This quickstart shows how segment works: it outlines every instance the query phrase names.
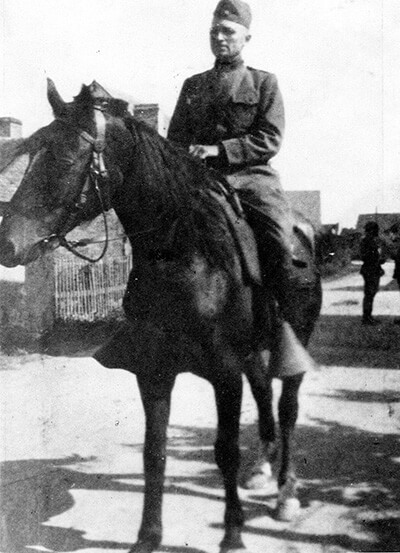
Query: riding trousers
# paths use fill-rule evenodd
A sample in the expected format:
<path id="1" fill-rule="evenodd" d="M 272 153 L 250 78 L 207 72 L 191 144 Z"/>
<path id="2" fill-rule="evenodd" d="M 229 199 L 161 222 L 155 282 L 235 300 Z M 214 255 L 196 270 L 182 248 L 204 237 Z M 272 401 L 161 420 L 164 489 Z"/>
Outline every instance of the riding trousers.
<path id="1" fill-rule="evenodd" d="M 279 176 L 271 166 L 267 165 L 261 166 L 252 166 L 235 173 L 225 176 L 229 182 L 237 192 L 242 203 L 249 223 L 255 232 L 258 244 L 263 272 L 267 271 L 265 277 L 272 276 L 283 265 L 283 270 L 291 268 L 291 237 L 293 224 L 291 210 L 279 180 Z"/>

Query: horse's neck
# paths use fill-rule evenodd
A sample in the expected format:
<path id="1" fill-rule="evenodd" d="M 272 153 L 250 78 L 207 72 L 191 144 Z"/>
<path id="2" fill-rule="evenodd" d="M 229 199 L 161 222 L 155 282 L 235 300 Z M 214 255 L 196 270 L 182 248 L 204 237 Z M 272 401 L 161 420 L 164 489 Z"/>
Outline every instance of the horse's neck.
<path id="1" fill-rule="evenodd" d="M 201 250 L 207 255 L 215 259 L 228 257 L 223 244 L 226 240 L 225 220 L 221 213 L 219 206 L 207 191 L 211 181 L 203 166 L 174 148 L 157 135 L 140 126 L 133 129 L 135 149 L 130 170 L 125 174 L 124 182 L 115 199 L 114 208 L 126 233 L 130 238 L 135 250 L 144 254 L 164 250 L 188 258 L 194 251 Z"/>
<path id="2" fill-rule="evenodd" d="M 129 175 L 124 181 L 123 185 L 118 197 L 118 201 L 113 206 L 117 216 L 126 234 L 136 249 L 140 249 L 144 254 L 147 249 L 154 249 L 154 241 L 162 242 L 163 237 L 162 228 L 165 228 L 165 217 L 160 216 L 160 206 L 155 199 L 150 194 L 146 194 L 146 189 L 141 188 L 142 183 L 136 181 L 133 175 Z"/>
<path id="3" fill-rule="evenodd" d="M 154 232 L 155 228 L 165 227 L 168 222 L 172 220 L 170 215 L 176 212 L 175 197 L 171 193 L 169 168 L 166 162 L 165 147 L 160 136 L 155 136 L 149 129 L 140 127 L 135 121 L 131 129 L 136 146 L 129 155 L 132 161 L 129 168 L 124 174 L 123 184 L 118 192 L 113 206 L 126 233 L 129 236 Z"/>
<path id="4" fill-rule="evenodd" d="M 125 233 L 128 237 L 146 231 L 147 223 L 145 219 L 139 211 L 137 206 L 132 202 L 126 202 L 125 206 L 114 206 L 114 209 L 121 224 L 123 228 Z"/>

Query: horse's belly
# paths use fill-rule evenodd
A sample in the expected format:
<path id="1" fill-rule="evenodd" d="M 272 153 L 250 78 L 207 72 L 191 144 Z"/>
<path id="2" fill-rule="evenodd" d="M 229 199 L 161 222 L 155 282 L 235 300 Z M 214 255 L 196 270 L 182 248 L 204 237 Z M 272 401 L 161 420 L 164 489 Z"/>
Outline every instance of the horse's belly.
<path id="1" fill-rule="evenodd" d="M 167 331 L 182 332 L 192 336 L 197 333 L 199 337 L 206 336 L 218 325 L 234 342 L 240 335 L 247 341 L 252 328 L 251 291 L 222 269 L 211 268 L 201 256 L 195 256 L 189 267 L 173 262 L 158 263 L 152 266 L 143 264 L 131 273 L 124 301 L 125 314 L 132 321 L 150 321 Z"/>
<path id="2" fill-rule="evenodd" d="M 214 270 L 210 269 L 202 258 L 195 258 L 188 272 L 189 281 L 189 285 L 193 293 L 192 298 L 195 310 L 200 317 L 207 319 L 215 319 L 222 313 L 228 301 L 228 277 L 225 271 L 216 269 Z"/>
<path id="3" fill-rule="evenodd" d="M 173 262 L 152 264 L 141 264 L 131 272 L 124 300 L 124 309 L 130 323 L 117 334 L 110 343 L 96 354 L 96 359 L 105 366 L 125 368 L 139 375 L 144 370 L 147 374 L 153 370 L 151 360 L 158 360 L 154 362 L 154 371 L 159 370 L 159 361 L 164 365 L 171 366 L 176 373 L 189 370 L 195 372 L 201 367 L 206 372 L 208 364 L 213 357 L 212 353 L 231 351 L 240 356 L 247 354 L 252 343 L 253 324 L 251 302 L 251 290 L 230 277 L 225 271 L 212 269 L 200 258 L 195 258 L 192 265 L 184 267 Z"/>
<path id="4" fill-rule="evenodd" d="M 134 321 L 141 320 L 152 320 L 160 326 L 165 328 L 184 329 L 199 325 L 206 320 L 215 319 L 221 313 L 227 300 L 227 279 L 223 271 L 206 271 L 202 264 L 195 261 L 191 266 L 184 266 L 176 262 L 159 262 L 151 264 L 143 263 L 131 272 L 124 300 L 124 307 L 127 318 Z"/>

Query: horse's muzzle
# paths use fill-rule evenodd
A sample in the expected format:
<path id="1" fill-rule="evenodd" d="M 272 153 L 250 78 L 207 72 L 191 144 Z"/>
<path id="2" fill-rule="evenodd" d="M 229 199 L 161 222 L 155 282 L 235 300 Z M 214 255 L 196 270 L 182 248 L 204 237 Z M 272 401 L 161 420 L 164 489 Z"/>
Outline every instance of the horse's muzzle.
<path id="1" fill-rule="evenodd" d="M 59 243 L 58 239 L 52 237 L 35 243 L 19 252 L 16 250 L 18 249 L 13 242 L 9 239 L 2 237 L 0 232 L 0 264 L 8 268 L 13 268 L 19 265 L 23 265 L 24 266 L 34 261 L 44 254 L 47 251 L 52 250 L 58 247 Z"/>

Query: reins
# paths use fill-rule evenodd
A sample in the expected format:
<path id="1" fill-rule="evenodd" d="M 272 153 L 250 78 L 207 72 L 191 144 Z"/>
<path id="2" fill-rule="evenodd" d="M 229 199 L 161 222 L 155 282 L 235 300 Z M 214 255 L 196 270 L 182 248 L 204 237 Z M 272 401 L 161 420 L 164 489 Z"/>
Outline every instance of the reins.
<path id="1" fill-rule="evenodd" d="M 106 212 L 111 207 L 105 203 L 99 181 L 108 179 L 108 172 L 105 165 L 103 153 L 105 148 L 106 120 L 104 113 L 105 109 L 104 105 L 93 105 L 96 131 L 95 138 L 85 130 L 76 129 L 80 137 L 92 146 L 91 159 L 89 170 L 82 187 L 74 203 L 69 212 L 61 230 L 43 241 L 48 241 L 53 238 L 57 239 L 59 244 L 77 257 L 91 263 L 95 263 L 103 259 L 107 251 L 110 240 Z M 80 215 L 87 204 L 89 191 L 93 186 L 100 204 L 105 232 L 105 237 L 103 249 L 97 257 L 93 258 L 78 251 L 77 248 L 87 246 L 91 243 L 98 243 L 98 241 L 83 239 L 76 241 L 67 240 L 66 236 L 70 229 L 75 227 Z M 237 217 L 242 218 L 244 214 L 236 195 L 232 191 L 227 183 L 218 178 L 216 181 L 219 194 L 225 198 L 231 206 Z M 160 230 L 161 226 L 153 225 L 152 227 L 135 233 L 127 233 L 131 242 L 152 234 Z M 175 220 L 164 244 L 167 250 L 175 239 L 177 220 Z M 71 123 L 60 118 L 59 121 L 71 126 Z M 209 197 L 214 196 L 210 192 Z"/>
<path id="2" fill-rule="evenodd" d="M 96 126 L 96 139 L 85 131 L 80 131 L 79 135 L 93 146 L 92 157 L 89 173 L 72 211 L 64 224 L 65 232 L 61 232 L 56 235 L 61 246 L 65 248 L 74 255 L 82 259 L 91 263 L 95 263 L 101 260 L 105 256 L 109 243 L 109 232 L 106 211 L 110 208 L 105 206 L 99 183 L 99 179 L 108 179 L 108 172 L 105 165 L 103 153 L 105 146 L 105 140 L 106 122 L 104 114 L 104 108 L 100 106 L 94 106 L 94 110 Z M 75 220 L 78 213 L 82 211 L 86 205 L 88 193 L 92 184 L 95 190 L 100 203 L 105 233 L 105 239 L 103 249 L 98 257 L 92 258 L 79 252 L 76 248 L 88 245 L 91 241 L 85 240 L 75 242 L 67 241 L 66 234 L 71 225 Z"/>

